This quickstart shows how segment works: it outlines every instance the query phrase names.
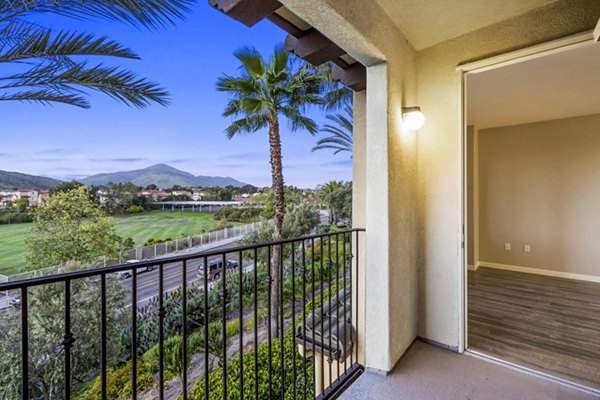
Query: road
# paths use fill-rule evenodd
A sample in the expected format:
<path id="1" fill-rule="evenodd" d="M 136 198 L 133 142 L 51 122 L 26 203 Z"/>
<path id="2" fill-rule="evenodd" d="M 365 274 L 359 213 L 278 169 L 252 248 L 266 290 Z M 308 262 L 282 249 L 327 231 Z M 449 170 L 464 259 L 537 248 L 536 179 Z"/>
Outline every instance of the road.
<path id="1" fill-rule="evenodd" d="M 137 304 L 138 308 L 143 306 L 148 303 L 150 299 L 159 294 L 159 272 L 157 266 L 153 271 L 137 273 Z M 164 265 L 163 278 L 163 284 L 164 294 L 174 290 L 182 285 L 183 271 L 183 262 L 168 263 Z M 202 262 L 202 258 L 192 259 L 187 261 L 186 271 L 187 285 L 190 286 L 193 284 L 200 285 L 204 284 L 203 278 L 198 276 L 198 269 Z M 131 305 L 131 296 L 132 278 L 123 279 L 123 283 L 127 290 L 127 304 Z M 253 266 L 253 261 L 245 261 L 243 265 L 244 272 L 248 272 L 252 270 Z M 231 243 L 223 246 L 212 248 L 210 251 L 226 249 L 232 247 Z M 231 259 L 237 261 L 238 256 L 235 252 L 227 255 L 227 259 Z M 213 257 L 209 257 L 208 261 L 219 259 L 220 255 Z"/>

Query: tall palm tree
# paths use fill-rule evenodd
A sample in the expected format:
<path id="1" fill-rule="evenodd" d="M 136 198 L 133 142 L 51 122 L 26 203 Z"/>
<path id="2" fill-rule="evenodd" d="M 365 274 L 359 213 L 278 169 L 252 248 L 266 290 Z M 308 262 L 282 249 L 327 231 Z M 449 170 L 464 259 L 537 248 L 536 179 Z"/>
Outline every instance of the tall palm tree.
<path id="1" fill-rule="evenodd" d="M 341 181 L 336 181 L 334 180 L 322 185 L 318 189 L 318 196 L 321 202 L 327 205 L 329 212 L 329 223 L 332 224 L 338 221 L 336 216 L 334 208 L 332 205 L 332 195 L 337 191 L 344 187 L 344 183 Z"/>
<path id="2" fill-rule="evenodd" d="M 341 152 L 348 152 L 352 155 L 353 147 L 353 126 L 352 109 L 350 105 L 346 105 L 344 108 L 344 114 L 340 113 L 326 116 L 327 119 L 333 122 L 333 124 L 325 124 L 320 131 L 320 132 L 329 134 L 330 135 L 317 141 L 317 145 L 311 150 L 314 151 L 328 149 L 334 150 L 334 155 L 335 155 Z"/>
<path id="3" fill-rule="evenodd" d="M 122 22 L 141 28 L 155 29 L 171 23 L 175 20 L 182 17 L 194 0 L 11 0 L 0 2 L 0 67 L 5 67 L 0 75 L 0 101 L 22 101 L 43 103 L 63 103 L 84 108 L 91 106 L 84 96 L 90 90 L 99 91 L 128 105 L 143 107 L 152 102 L 168 104 L 168 95 L 165 90 L 128 70 L 99 63 L 89 64 L 89 56 L 104 56 L 128 59 L 139 59 L 138 55 L 131 50 L 108 38 L 66 30 L 54 31 L 31 20 L 37 16 L 51 13 L 74 18 L 89 18 L 104 19 Z"/>
<path id="4" fill-rule="evenodd" d="M 289 53 L 279 45 L 267 63 L 255 48 L 242 48 L 233 53 L 241 63 L 240 76 L 224 76 L 217 81 L 217 90 L 230 93 L 231 97 L 222 116 L 237 118 L 226 128 L 226 135 L 230 139 L 240 134 L 257 132 L 266 129 L 268 134 L 274 203 L 274 229 L 273 240 L 280 240 L 282 236 L 284 213 L 284 183 L 282 163 L 280 129 L 280 117 L 286 118 L 292 131 L 305 130 L 314 135 L 318 130 L 316 123 L 304 114 L 308 106 L 322 103 L 321 95 L 323 82 L 320 74 L 306 64 L 301 65 L 295 60 L 290 58 Z M 279 333 L 279 301 L 281 248 L 276 246 L 273 251 L 271 266 L 271 300 L 274 308 L 273 319 L 274 335 Z"/>

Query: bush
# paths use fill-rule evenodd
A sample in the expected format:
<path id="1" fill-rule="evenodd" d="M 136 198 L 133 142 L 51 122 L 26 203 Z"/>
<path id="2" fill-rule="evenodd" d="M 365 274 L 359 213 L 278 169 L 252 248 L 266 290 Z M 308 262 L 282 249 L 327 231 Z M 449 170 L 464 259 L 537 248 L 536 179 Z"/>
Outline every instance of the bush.
<path id="1" fill-rule="evenodd" d="M 214 216 L 216 220 L 224 219 L 229 221 L 244 222 L 249 222 L 256 221 L 260 215 L 262 209 L 258 208 L 245 207 L 241 208 L 228 206 L 221 209 Z"/>
<path id="2" fill-rule="evenodd" d="M 181 376 L 184 368 L 183 363 L 183 340 L 181 336 L 177 335 L 169 338 L 164 341 L 164 359 L 165 381 L 175 376 Z M 159 344 L 156 344 L 143 355 L 143 359 L 149 369 L 153 372 L 158 372 L 160 367 Z M 191 349 L 188 349 L 187 363 L 189 367 L 191 360 Z"/>
<path id="3" fill-rule="evenodd" d="M 145 242 L 143 246 L 150 246 L 159 244 L 172 241 L 172 238 L 160 239 L 150 238 Z"/>
<path id="4" fill-rule="evenodd" d="M 134 214 L 141 213 L 145 211 L 143 207 L 138 205 L 132 205 L 126 209 L 126 212 L 130 214 Z"/>
<path id="5" fill-rule="evenodd" d="M 234 320 L 228 321 L 226 324 L 226 338 L 230 338 L 234 336 L 239 333 L 240 329 L 240 322 L 239 318 Z"/>
<path id="6" fill-rule="evenodd" d="M 107 398 L 114 400 L 123 400 L 130 399 L 132 395 L 131 381 L 132 367 L 131 361 L 129 361 L 120 368 L 110 369 L 107 372 Z M 139 360 L 137 364 L 137 388 L 139 393 L 151 387 L 153 383 L 153 377 L 151 372 L 143 361 Z M 101 400 L 101 376 L 97 376 L 93 381 L 93 384 L 89 390 L 84 392 L 79 395 L 78 400 Z"/>

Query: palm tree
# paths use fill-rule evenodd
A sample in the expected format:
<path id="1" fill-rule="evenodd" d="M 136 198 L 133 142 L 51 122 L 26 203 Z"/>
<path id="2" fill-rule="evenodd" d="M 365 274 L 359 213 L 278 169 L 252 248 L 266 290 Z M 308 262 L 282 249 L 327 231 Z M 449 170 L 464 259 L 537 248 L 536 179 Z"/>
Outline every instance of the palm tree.
<path id="1" fill-rule="evenodd" d="M 136 27 L 155 29 L 171 23 L 182 16 L 195 0 L 12 0 L 0 2 L 0 66 L 5 66 L 6 74 L 0 76 L 0 101 L 15 101 L 36 102 L 44 104 L 62 103 L 84 108 L 91 106 L 84 96 L 90 90 L 96 90 L 128 105 L 143 107 L 152 102 L 164 105 L 168 103 L 168 95 L 165 90 L 128 70 L 99 63 L 89 64 L 89 56 L 104 56 L 127 59 L 140 59 L 133 51 L 108 38 L 66 30 L 55 31 L 30 20 L 41 15 L 51 13 L 74 18 L 97 18 L 123 22 Z"/>
<path id="2" fill-rule="evenodd" d="M 341 181 L 337 181 L 333 180 L 323 185 L 318 188 L 318 196 L 321 202 L 327 205 L 329 212 L 329 223 L 332 224 L 338 221 L 336 216 L 334 208 L 332 205 L 332 195 L 337 191 L 344 187 L 344 183 Z"/>
<path id="3" fill-rule="evenodd" d="M 229 139 L 244 133 L 252 133 L 267 129 L 270 149 L 270 159 L 274 200 L 274 229 L 273 240 L 280 240 L 282 236 L 284 213 L 284 183 L 282 163 L 280 129 L 280 118 L 284 117 L 288 122 L 292 131 L 305 130 L 314 135 L 318 130 L 316 123 L 304 114 L 308 106 L 322 103 L 321 95 L 323 83 L 321 75 L 312 67 L 305 64 L 300 65 L 291 58 L 283 46 L 278 46 L 267 63 L 255 48 L 242 48 L 233 53 L 241 63 L 241 74 L 235 77 L 226 75 L 217 81 L 217 90 L 230 93 L 231 97 L 222 116 L 237 118 L 226 128 L 226 134 Z M 272 315 L 275 336 L 279 331 L 280 303 L 279 303 L 281 247 L 275 246 L 273 250 L 271 269 L 271 301 L 275 311 Z"/>
<path id="4" fill-rule="evenodd" d="M 329 149 L 334 150 L 334 155 L 335 155 L 341 152 L 348 152 L 352 155 L 353 147 L 353 126 L 352 109 L 350 105 L 346 105 L 344 108 L 344 114 L 339 113 L 334 115 L 327 115 L 326 118 L 335 124 L 325 124 L 321 130 L 321 132 L 330 134 L 330 136 L 321 139 L 317 141 L 317 145 L 312 150 L 313 152 L 318 150 Z"/>

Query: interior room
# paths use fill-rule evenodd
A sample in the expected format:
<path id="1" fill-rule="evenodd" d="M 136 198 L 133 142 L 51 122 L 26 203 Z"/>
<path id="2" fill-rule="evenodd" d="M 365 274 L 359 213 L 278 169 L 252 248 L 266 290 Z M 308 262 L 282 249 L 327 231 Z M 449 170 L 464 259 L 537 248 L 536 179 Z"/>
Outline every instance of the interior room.
<path id="1" fill-rule="evenodd" d="M 470 351 L 544 373 L 555 379 L 566 380 L 588 388 L 600 389 L 600 222 L 600 44 L 592 44 L 564 49 L 550 54 L 467 74 L 466 86 L 467 102 L 466 163 L 467 233 L 467 344 Z"/>

